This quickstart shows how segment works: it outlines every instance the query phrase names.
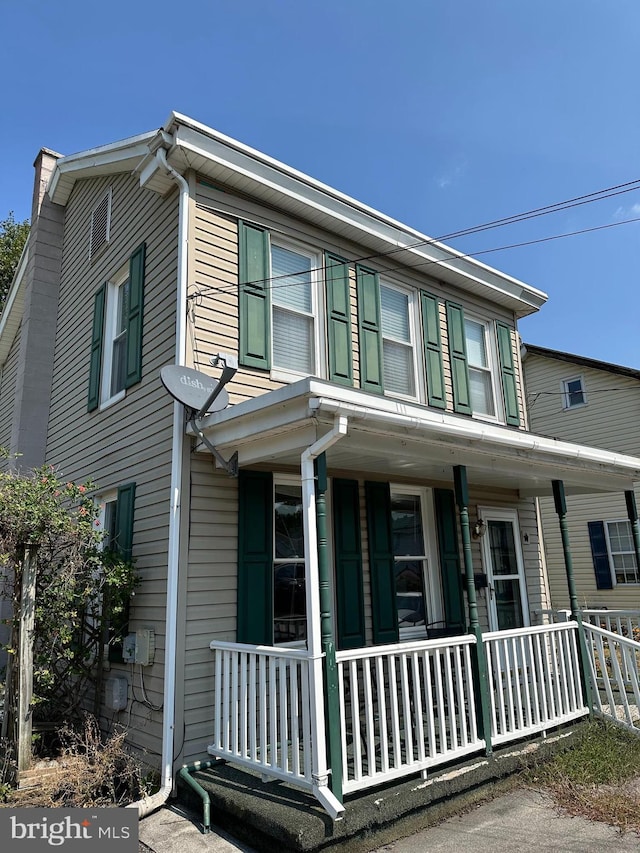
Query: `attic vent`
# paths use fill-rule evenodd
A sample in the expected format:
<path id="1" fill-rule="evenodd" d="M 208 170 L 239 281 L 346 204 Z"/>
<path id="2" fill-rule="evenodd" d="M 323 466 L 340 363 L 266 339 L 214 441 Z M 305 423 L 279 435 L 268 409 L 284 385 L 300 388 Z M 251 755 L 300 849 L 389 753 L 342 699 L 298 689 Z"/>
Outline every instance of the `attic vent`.
<path id="1" fill-rule="evenodd" d="M 100 201 L 92 211 L 91 216 L 90 251 L 90 261 L 94 258 L 109 241 L 111 210 L 111 202 L 112 192 L 110 187 L 106 194 Z"/>

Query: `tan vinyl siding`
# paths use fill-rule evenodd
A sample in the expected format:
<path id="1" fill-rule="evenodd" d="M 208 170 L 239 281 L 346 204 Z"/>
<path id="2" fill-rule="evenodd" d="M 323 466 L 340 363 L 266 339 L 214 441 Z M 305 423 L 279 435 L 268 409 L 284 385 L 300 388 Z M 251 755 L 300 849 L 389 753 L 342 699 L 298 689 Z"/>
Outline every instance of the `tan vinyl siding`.
<path id="1" fill-rule="evenodd" d="M 541 356 L 531 354 L 526 357 L 524 364 L 531 430 L 552 437 L 632 455 L 640 456 L 640 431 L 637 426 L 640 421 L 640 381 L 634 378 Z M 562 381 L 582 376 L 587 402 L 585 406 L 565 410 L 563 406 Z"/>
<path id="2" fill-rule="evenodd" d="M 567 500 L 567 523 L 578 602 L 581 607 L 617 609 L 640 609 L 640 585 L 620 584 L 609 590 L 597 588 L 588 532 L 588 521 L 615 521 L 628 519 L 624 494 L 569 496 Z M 551 498 L 541 498 L 540 503 L 549 583 L 553 608 L 563 609 L 569 607 L 569 595 L 558 518 Z M 635 488 L 636 501 L 640 506 L 640 483 Z"/>
<path id="3" fill-rule="evenodd" d="M 18 365 L 18 358 L 20 347 L 20 329 L 18 329 L 10 348 L 8 356 L 2 368 L 0 383 L 0 447 L 10 451 L 13 421 L 13 413 Z M 5 468 L 8 460 L 0 460 L 0 467 Z"/>
<path id="4" fill-rule="evenodd" d="M 336 242 L 336 237 L 303 222 L 294 220 L 273 210 L 261 207 L 250 201 L 216 189 L 206 182 L 196 180 L 195 275 L 190 288 L 189 334 L 194 366 L 212 373 L 209 363 L 210 356 L 220 351 L 238 354 L 238 289 L 237 222 L 240 217 L 320 252 L 327 250 L 351 260 L 350 279 L 351 315 L 354 385 L 359 386 L 359 347 L 355 260 L 371 254 L 365 246 Z M 462 305 L 463 309 L 483 319 L 504 321 L 511 326 L 519 405 L 524 413 L 513 315 L 498 306 L 485 303 L 453 288 L 446 288 L 438 281 L 409 267 L 392 271 L 392 275 L 381 273 L 390 282 L 428 291 L 440 300 L 440 316 L 447 411 L 453 411 L 453 397 L 444 301 L 449 298 Z M 228 387 L 232 404 L 282 386 L 282 382 L 272 377 L 269 371 L 241 367 Z M 366 261 L 373 268 L 386 266 L 384 258 Z M 418 360 L 423 360 L 421 337 L 416 341 Z M 426 400 L 426 389 L 422 388 L 423 400 Z M 319 321 L 324 326 L 326 321 L 323 316 Z M 318 370 L 321 377 L 327 370 Z"/>
<path id="5" fill-rule="evenodd" d="M 144 669 L 144 687 L 152 704 L 162 705 L 172 421 L 173 404 L 158 379 L 160 367 L 175 360 L 175 332 L 178 200 L 175 192 L 164 198 L 140 188 L 137 178 L 123 175 L 77 182 L 67 206 L 51 406 L 47 443 L 47 461 L 59 468 L 63 476 L 73 480 L 92 479 L 100 493 L 130 482 L 136 482 L 133 553 L 141 583 L 132 602 L 130 628 L 151 627 L 156 631 L 155 664 Z M 90 343 L 95 291 L 128 263 L 129 256 L 144 241 L 146 247 L 142 380 L 127 391 L 124 399 L 100 411 L 87 412 Z M 134 704 L 129 743 L 156 756 L 161 752 L 162 713 Z M 113 188 L 110 243 L 91 264 L 89 260 L 90 211 L 109 186 Z M 112 664 L 112 672 L 124 671 L 130 679 L 130 670 Z M 141 694 L 140 677 L 136 672 L 136 695 Z"/>

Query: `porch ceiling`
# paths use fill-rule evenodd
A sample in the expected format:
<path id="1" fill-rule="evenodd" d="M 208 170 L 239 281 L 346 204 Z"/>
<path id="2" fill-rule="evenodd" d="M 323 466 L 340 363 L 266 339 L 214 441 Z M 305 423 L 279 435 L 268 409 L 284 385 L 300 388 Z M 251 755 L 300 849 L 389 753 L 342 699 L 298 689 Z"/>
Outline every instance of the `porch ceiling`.
<path id="1" fill-rule="evenodd" d="M 214 413 L 204 421 L 204 434 L 225 455 L 238 451 L 240 467 L 263 465 L 299 468 L 301 452 L 332 428 L 336 415 L 348 418 L 347 434 L 326 453 L 329 468 L 393 480 L 415 479 L 451 485 L 453 465 L 466 465 L 470 485 L 516 490 L 523 496 L 551 495 L 551 480 L 563 479 L 567 494 L 619 491 L 632 488 L 633 482 L 640 479 L 640 459 L 454 415 L 310 378 Z"/>

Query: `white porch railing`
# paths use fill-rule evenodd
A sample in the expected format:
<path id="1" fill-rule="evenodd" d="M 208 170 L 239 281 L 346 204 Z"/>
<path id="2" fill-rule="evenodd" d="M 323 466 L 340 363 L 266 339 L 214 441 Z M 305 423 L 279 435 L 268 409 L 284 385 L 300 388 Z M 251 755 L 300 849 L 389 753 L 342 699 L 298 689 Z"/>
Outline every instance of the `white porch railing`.
<path id="1" fill-rule="evenodd" d="M 484 634 L 489 680 L 491 711 L 492 743 L 498 744 L 532 734 L 588 714 L 589 710 L 583 702 L 578 653 L 577 625 L 573 622 L 554 625 L 533 627 Z"/>
<path id="2" fill-rule="evenodd" d="M 640 643 L 618 633 L 585 622 L 584 624 L 593 689 L 593 699 L 596 710 L 603 716 L 635 732 L 640 735 Z"/>
<path id="3" fill-rule="evenodd" d="M 210 646 L 215 655 L 215 669 L 214 742 L 207 748 L 210 754 L 260 771 L 265 775 L 282 779 L 305 788 L 312 789 L 311 747 L 312 731 L 309 692 L 309 661 L 307 651 L 213 641 Z"/>
<path id="4" fill-rule="evenodd" d="M 582 610 L 583 622 L 599 627 L 611 632 L 619 634 L 627 638 L 640 642 L 640 610 L 619 610 L 597 609 L 590 608 Z"/>
<path id="5" fill-rule="evenodd" d="M 476 638 L 468 635 L 440 640 L 423 641 L 337 652 L 341 714 L 343 787 L 345 793 L 401 777 L 482 749 L 486 743 L 477 736 L 475 701 L 470 649 Z"/>

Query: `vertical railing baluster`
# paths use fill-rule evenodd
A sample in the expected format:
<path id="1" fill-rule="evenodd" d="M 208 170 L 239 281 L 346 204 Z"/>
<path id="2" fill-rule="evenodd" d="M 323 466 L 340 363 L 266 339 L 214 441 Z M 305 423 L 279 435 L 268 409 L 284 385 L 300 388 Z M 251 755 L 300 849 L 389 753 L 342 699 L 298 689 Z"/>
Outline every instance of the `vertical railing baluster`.
<path id="1" fill-rule="evenodd" d="M 375 772 L 376 762 L 375 733 L 374 722 L 374 698 L 372 688 L 370 665 L 370 660 L 368 657 L 363 660 L 364 674 L 364 691 L 366 730 L 366 741 L 367 749 L 366 753 L 367 761 L 367 774 L 372 776 Z"/>
<path id="2" fill-rule="evenodd" d="M 443 754 L 447 752 L 449 747 L 449 741 L 446 728 L 446 723 L 444 713 L 444 699 L 442 679 L 441 649 L 434 649 L 435 672 L 436 676 L 435 681 L 437 701 L 439 729 L 439 751 Z"/>
<path id="3" fill-rule="evenodd" d="M 414 760 L 413 739 L 413 723 L 410 696 L 406 653 L 402 652 L 399 656 L 401 683 L 402 709 L 402 729 L 404 732 L 404 764 L 412 764 Z"/>
<path id="4" fill-rule="evenodd" d="M 528 653 L 529 669 L 531 677 L 531 688 L 533 695 L 533 720 L 535 725 L 540 725 L 542 718 L 540 708 L 540 697 L 538 691 L 538 673 L 534 651 L 534 645 L 532 636 L 530 634 L 527 639 L 528 641 Z"/>
<path id="5" fill-rule="evenodd" d="M 466 717 L 465 702 L 462 678 L 462 667 L 460 647 L 457 646 L 453 649 L 455 662 L 454 670 L 455 678 L 455 685 L 457 696 L 457 718 L 460 731 L 460 743 L 462 747 L 466 747 L 469 742 Z"/>
<path id="6" fill-rule="evenodd" d="M 223 697 L 223 747 L 227 752 L 230 748 L 230 694 L 230 676 L 231 652 L 225 650 L 224 655 Z"/>
<path id="7" fill-rule="evenodd" d="M 467 697 L 467 707 L 469 718 L 469 731 L 471 741 L 475 742 L 478 738 L 478 733 L 476 714 L 476 700 L 472 668 L 471 651 L 469 645 L 464 645 L 464 655 L 465 667 L 464 674 L 465 690 Z M 492 685 L 493 683 L 490 675 L 488 683 L 491 692 L 492 700 L 494 691 Z M 473 641 L 477 642 L 475 637 Z"/>
<path id="8" fill-rule="evenodd" d="M 421 682 L 418 652 L 415 651 L 411 653 L 412 677 L 412 689 L 414 716 L 416 731 L 417 760 L 422 763 L 425 759 L 424 728 L 423 707 L 423 686 Z"/>
<path id="9" fill-rule="evenodd" d="M 312 747 L 311 742 L 313 735 L 311 730 L 310 699 L 310 689 L 309 685 L 310 675 L 309 661 L 304 659 L 301 663 L 302 693 L 302 715 L 303 737 L 303 752 L 304 774 L 305 779 L 309 782 L 312 780 Z"/>
<path id="10" fill-rule="evenodd" d="M 424 680 L 426 695 L 426 705 L 427 723 L 429 743 L 429 757 L 434 758 L 438 752 L 436 739 L 435 724 L 434 702 L 432 686 L 434 677 L 433 668 L 431 664 L 432 658 L 432 652 L 425 650 L 422 655 L 424 672 Z"/>
<path id="11" fill-rule="evenodd" d="M 361 781 L 363 772 L 362 763 L 362 751 L 360 721 L 360 700 L 359 693 L 358 660 L 350 660 L 350 687 L 351 713 L 353 740 L 354 764 L 354 778 Z"/>
<path id="12" fill-rule="evenodd" d="M 349 767 L 347 757 L 347 733 L 346 696 L 347 691 L 345 688 L 345 668 L 344 664 L 341 660 L 337 665 L 338 669 L 338 677 L 340 708 L 340 722 L 342 735 L 341 739 L 342 759 L 343 787 L 349 780 Z"/>
<path id="13" fill-rule="evenodd" d="M 401 752 L 400 729 L 399 716 L 398 693 L 396 662 L 395 655 L 391 654 L 388 658 L 389 666 L 389 681 L 391 712 L 391 719 L 394 766 L 396 768 L 400 767 L 401 761 Z"/>
<path id="14" fill-rule="evenodd" d="M 378 700 L 379 722 L 380 729 L 381 765 L 382 773 L 389 772 L 389 759 L 387 718 L 386 681 L 384 671 L 384 661 L 382 656 L 376 656 L 376 689 Z"/>

